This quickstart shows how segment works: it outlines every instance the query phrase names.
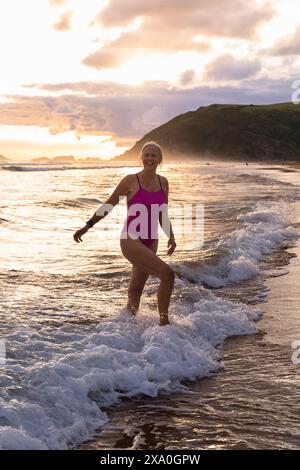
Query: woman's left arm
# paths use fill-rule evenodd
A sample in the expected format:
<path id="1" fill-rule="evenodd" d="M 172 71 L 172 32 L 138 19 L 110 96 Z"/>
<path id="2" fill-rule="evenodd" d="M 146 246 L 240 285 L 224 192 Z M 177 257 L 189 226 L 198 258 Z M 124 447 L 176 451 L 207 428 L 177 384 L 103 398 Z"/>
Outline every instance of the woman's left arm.
<path id="1" fill-rule="evenodd" d="M 164 178 L 165 185 L 164 186 L 164 191 L 166 200 L 165 201 L 166 207 L 166 211 L 164 211 L 164 214 L 166 219 L 166 223 L 167 227 L 164 227 L 162 223 L 162 212 L 159 212 L 159 221 L 160 225 L 167 236 L 169 236 L 168 243 L 168 250 L 167 254 L 170 255 L 173 253 L 176 247 L 175 237 L 173 231 L 171 222 L 169 216 L 168 207 L 169 185 L 167 178 Z"/>

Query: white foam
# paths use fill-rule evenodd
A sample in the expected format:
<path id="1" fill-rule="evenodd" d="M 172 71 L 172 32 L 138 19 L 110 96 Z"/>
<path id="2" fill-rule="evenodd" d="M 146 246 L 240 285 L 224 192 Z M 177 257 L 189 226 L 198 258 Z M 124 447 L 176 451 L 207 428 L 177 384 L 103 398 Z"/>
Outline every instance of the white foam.
<path id="1" fill-rule="evenodd" d="M 31 438 L 26 432 L 21 429 L 14 429 L 10 427 L 4 426 L 0 428 L 0 450 L 16 450 L 14 449 L 23 450 L 47 450 L 47 448 L 39 439 Z"/>
<path id="2" fill-rule="evenodd" d="M 231 232 L 221 236 L 215 251 L 222 253 L 221 258 L 214 264 L 203 263 L 195 267 L 191 267 L 187 266 L 183 263 L 174 263 L 175 270 L 196 282 L 203 282 L 212 287 L 221 287 L 231 283 L 235 283 L 247 280 L 259 274 L 259 263 L 265 255 L 271 253 L 274 248 L 281 242 L 286 239 L 298 236 L 297 231 L 288 225 L 291 221 L 290 206 L 283 204 L 273 205 L 269 207 L 261 204 L 257 205 L 256 210 L 238 217 L 239 228 Z"/>
<path id="3" fill-rule="evenodd" d="M 92 437 L 95 431 L 107 421 L 106 414 L 101 411 L 101 407 L 114 404 L 121 398 L 143 394 L 154 397 L 161 391 L 182 390 L 181 380 L 193 380 L 207 376 L 221 367 L 219 350 L 215 348 L 231 335 L 252 334 L 256 331 L 252 321 L 260 313 L 242 304 L 237 304 L 217 298 L 211 293 L 203 289 L 193 307 L 181 315 L 173 313 L 171 326 L 158 327 L 158 314 L 144 307 L 136 319 L 123 311 L 87 331 L 72 333 L 74 326 L 63 326 L 52 332 L 42 330 L 21 335 L 22 327 L 7 339 L 8 350 L 14 350 L 14 358 L 8 357 L 0 397 L 0 422 L 3 426 L 0 436 L 0 449 L 66 449 Z M 16 386 L 15 379 L 17 373 L 20 377 L 20 385 Z"/>

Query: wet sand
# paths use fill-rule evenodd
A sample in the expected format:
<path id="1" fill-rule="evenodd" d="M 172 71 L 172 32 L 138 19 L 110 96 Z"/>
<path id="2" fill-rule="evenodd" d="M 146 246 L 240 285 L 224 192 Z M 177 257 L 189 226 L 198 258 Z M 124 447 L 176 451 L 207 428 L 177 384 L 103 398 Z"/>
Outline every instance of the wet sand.
<path id="1" fill-rule="evenodd" d="M 267 166 L 266 167 L 264 163 L 265 169 L 271 170 L 290 171 L 296 170 L 300 170 L 300 162 L 294 161 L 288 162 L 281 161 L 277 162 L 272 162 L 273 166 Z"/>

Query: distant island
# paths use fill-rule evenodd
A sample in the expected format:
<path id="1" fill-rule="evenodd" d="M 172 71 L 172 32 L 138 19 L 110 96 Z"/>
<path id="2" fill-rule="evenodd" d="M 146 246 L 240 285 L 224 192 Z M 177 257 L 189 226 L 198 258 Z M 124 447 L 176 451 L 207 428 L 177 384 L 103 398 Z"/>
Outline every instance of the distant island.
<path id="1" fill-rule="evenodd" d="M 31 159 L 28 161 L 35 163 L 75 163 L 76 161 L 75 157 L 73 156 L 58 156 L 56 157 L 51 158 L 47 157 L 39 157 Z"/>
<path id="2" fill-rule="evenodd" d="M 100 157 L 90 157 L 76 158 L 72 155 L 61 156 L 57 156 L 52 158 L 44 156 L 32 158 L 27 161 L 28 163 L 49 164 L 59 164 L 90 163 L 103 163 L 105 160 Z M 13 161 L 9 159 L 4 156 L 5 155 L 0 154 L 0 162 L 4 163 L 9 162 Z"/>
<path id="3" fill-rule="evenodd" d="M 76 161 L 82 163 L 95 163 L 100 162 L 102 163 L 106 160 L 100 157 L 86 157 L 84 158 L 77 158 Z"/>
<path id="4" fill-rule="evenodd" d="M 300 161 L 300 107 L 292 103 L 280 103 L 268 105 L 251 105 L 215 104 L 208 106 L 203 106 L 194 111 L 184 113 L 174 118 L 144 135 L 133 147 L 122 154 L 112 159 L 114 161 L 132 161 L 137 162 L 138 156 L 144 143 L 149 140 L 154 140 L 162 145 L 166 160 L 179 160 L 194 159 L 254 161 L 270 162 Z"/>

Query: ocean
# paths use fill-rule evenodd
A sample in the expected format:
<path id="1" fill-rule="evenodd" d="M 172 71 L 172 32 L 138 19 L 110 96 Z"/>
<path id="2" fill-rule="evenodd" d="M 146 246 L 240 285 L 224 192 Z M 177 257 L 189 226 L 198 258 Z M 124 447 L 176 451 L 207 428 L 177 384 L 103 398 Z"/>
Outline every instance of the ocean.
<path id="1" fill-rule="evenodd" d="M 140 171 L 142 167 L 108 163 L 101 165 L 35 165 L 27 163 L 2 164 L 0 168 L 1 213 L 0 218 L 0 258 L 1 330 L 0 449 L 145 448 L 300 448 L 300 425 L 295 416 L 298 409 L 299 382 L 296 365 L 291 362 L 291 341 L 300 339 L 296 312 L 300 296 L 296 288 L 299 271 L 296 264 L 293 276 L 289 271 L 299 257 L 300 209 L 299 170 L 263 164 L 186 162 L 164 164 L 158 172 L 168 178 L 170 187 L 169 204 L 172 217 L 172 205 L 204 204 L 204 237 L 185 234 L 177 239 L 177 247 L 171 258 L 167 256 L 167 238 L 161 231 L 157 254 L 174 268 L 176 276 L 169 312 L 171 325 L 159 328 L 156 306 L 157 279 L 150 276 L 143 295 L 140 311 L 134 319 L 125 310 L 131 265 L 121 254 L 119 236 L 126 214 L 126 206 L 124 201 L 84 236 L 81 244 L 74 243 L 73 235 L 108 197 L 123 176 Z"/>

